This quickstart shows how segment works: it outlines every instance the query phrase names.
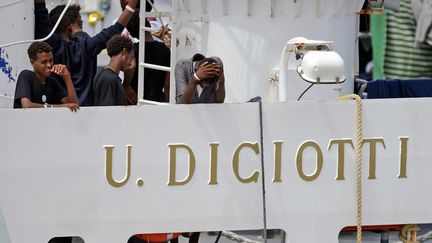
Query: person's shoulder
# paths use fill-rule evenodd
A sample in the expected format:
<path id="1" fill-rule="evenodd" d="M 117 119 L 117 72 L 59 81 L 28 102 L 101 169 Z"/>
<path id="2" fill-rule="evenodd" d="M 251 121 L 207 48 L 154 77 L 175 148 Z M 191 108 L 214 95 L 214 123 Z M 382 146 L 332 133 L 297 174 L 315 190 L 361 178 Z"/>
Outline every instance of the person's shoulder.
<path id="1" fill-rule="evenodd" d="M 75 33 L 73 37 L 74 38 L 89 38 L 90 36 L 87 32 L 81 31 L 79 31 Z"/>
<path id="2" fill-rule="evenodd" d="M 81 46 L 86 43 L 89 39 L 91 39 L 90 35 L 87 33 L 83 31 L 78 31 L 80 32 L 75 33 L 71 40 L 67 42 L 69 46 Z"/>
<path id="3" fill-rule="evenodd" d="M 37 75 L 32 71 L 28 70 L 24 70 L 20 72 L 18 79 L 32 79 Z"/>
<path id="4" fill-rule="evenodd" d="M 181 59 L 177 60 L 176 65 L 184 66 L 188 65 L 192 65 L 192 61 L 193 60 L 189 59 L 185 58 L 187 59 Z"/>
<path id="5" fill-rule="evenodd" d="M 29 70 L 25 69 L 26 70 L 22 70 L 20 74 L 25 75 L 34 75 L 35 74 L 34 71 Z"/>
<path id="6" fill-rule="evenodd" d="M 115 82 L 119 80 L 120 78 L 114 71 L 109 68 L 104 68 L 100 70 L 96 76 L 97 78 L 98 79 L 103 82 Z"/>

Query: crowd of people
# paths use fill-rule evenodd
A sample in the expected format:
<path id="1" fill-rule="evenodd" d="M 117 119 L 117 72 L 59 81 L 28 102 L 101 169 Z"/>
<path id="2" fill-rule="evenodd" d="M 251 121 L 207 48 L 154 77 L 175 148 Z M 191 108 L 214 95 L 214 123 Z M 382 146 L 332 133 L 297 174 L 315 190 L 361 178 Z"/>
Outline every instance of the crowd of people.
<path id="1" fill-rule="evenodd" d="M 33 70 L 25 70 L 20 73 L 17 82 L 14 99 L 14 108 L 35 108 L 68 107 L 74 112 L 78 111 L 80 106 L 97 106 L 136 105 L 138 101 L 138 83 L 145 80 L 144 95 L 140 98 L 160 102 L 169 102 L 169 72 L 145 68 L 144 80 L 138 80 L 139 32 L 140 28 L 139 13 L 139 0 L 120 0 L 122 11 L 117 21 L 94 36 L 90 35 L 83 31 L 83 23 L 79 5 L 75 4 L 69 7 L 61 19 L 59 19 L 66 6 L 60 5 L 48 11 L 45 0 L 34 0 L 35 26 L 35 39 L 42 39 L 50 33 L 57 22 L 60 22 L 53 35 L 43 42 L 33 42 L 28 49 L 28 56 Z M 211 57 L 207 58 L 201 54 L 197 54 L 189 59 L 182 59 L 178 61 L 175 68 L 176 94 L 176 102 L 182 104 L 205 103 L 223 103 L 225 98 L 225 80 L 222 61 L 217 57 Z M 154 39 L 150 32 L 145 33 L 145 62 L 162 66 L 170 66 L 170 49 L 163 43 Z M 110 59 L 109 63 L 98 71 L 97 56 L 106 48 Z M 144 10 L 150 12 L 153 6 L 148 1 Z M 151 26 L 146 19 L 146 26 Z M 119 72 L 123 72 L 122 78 Z"/>

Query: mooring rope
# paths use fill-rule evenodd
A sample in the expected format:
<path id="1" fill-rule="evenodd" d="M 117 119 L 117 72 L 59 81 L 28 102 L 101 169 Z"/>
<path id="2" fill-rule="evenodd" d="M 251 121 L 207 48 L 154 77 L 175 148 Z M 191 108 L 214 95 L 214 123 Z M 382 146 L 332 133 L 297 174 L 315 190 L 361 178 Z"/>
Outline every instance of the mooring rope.
<path id="1" fill-rule="evenodd" d="M 257 241 L 255 241 L 245 237 L 239 235 L 233 232 L 224 230 L 226 231 L 222 231 L 222 236 L 223 236 L 228 239 L 241 243 L 261 243 L 263 242 Z"/>
<path id="2" fill-rule="evenodd" d="M 259 109 L 260 129 L 260 139 L 261 155 L 262 185 L 262 193 L 263 213 L 263 235 L 264 243 L 267 243 L 267 231 L 266 210 L 266 197 L 265 178 L 264 157 L 264 151 L 263 124 L 263 114 L 262 103 L 260 100 L 259 105 Z"/>
<path id="3" fill-rule="evenodd" d="M 427 240 L 432 239 L 432 231 L 429 232 L 423 235 L 417 237 L 417 239 L 419 242 L 423 242 Z"/>
<path id="4" fill-rule="evenodd" d="M 357 132 L 356 137 L 356 175 L 357 173 L 356 182 L 357 206 L 357 243 L 361 243 L 362 239 L 362 176 L 361 178 L 362 172 L 362 139 L 363 141 L 362 134 L 362 105 L 360 96 L 353 94 L 344 96 L 340 97 L 339 96 L 338 100 L 350 100 L 355 99 L 356 101 L 357 114 L 356 119 L 356 128 Z"/>

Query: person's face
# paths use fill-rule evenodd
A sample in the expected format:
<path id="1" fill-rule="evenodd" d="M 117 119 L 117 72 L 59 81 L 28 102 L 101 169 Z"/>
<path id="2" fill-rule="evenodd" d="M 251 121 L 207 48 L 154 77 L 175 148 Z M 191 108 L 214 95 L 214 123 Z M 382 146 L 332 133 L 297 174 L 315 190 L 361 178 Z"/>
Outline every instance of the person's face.
<path id="1" fill-rule="evenodd" d="M 36 74 L 40 77 L 45 78 L 50 76 L 53 65 L 53 56 L 52 52 L 45 53 L 44 51 L 43 53 L 38 53 L 37 55 L 37 59 L 32 59 L 30 60 L 34 70 Z"/>
<path id="2" fill-rule="evenodd" d="M 134 50 L 128 53 L 125 48 L 125 50 L 123 50 L 122 59 L 122 71 L 132 70 L 135 69 L 136 63 L 135 59 L 135 55 Z"/>

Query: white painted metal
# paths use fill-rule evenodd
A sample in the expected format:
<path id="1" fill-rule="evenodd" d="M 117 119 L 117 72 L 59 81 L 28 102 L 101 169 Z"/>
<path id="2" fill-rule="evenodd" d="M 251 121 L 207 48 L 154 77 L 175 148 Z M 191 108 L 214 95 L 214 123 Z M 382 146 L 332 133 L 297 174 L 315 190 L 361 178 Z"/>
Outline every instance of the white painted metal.
<path id="1" fill-rule="evenodd" d="M 142 28 L 145 27 L 145 21 L 147 16 L 147 12 L 145 11 L 140 11 L 139 16 L 140 14 L 140 27 L 139 40 L 141 40 L 141 42 L 139 45 L 139 64 L 137 68 L 138 68 L 138 80 L 144 80 L 144 78 L 145 68 L 141 64 L 145 62 L 145 45 L 143 45 L 143 44 L 145 40 L 145 29 Z M 138 101 L 142 101 L 144 94 L 144 89 L 145 81 L 141 82 L 138 82 L 138 89 L 137 93 L 138 97 Z M 143 7 L 145 9 L 146 4 L 146 0 L 140 0 Z"/>
<path id="2" fill-rule="evenodd" d="M 146 68 L 151 68 L 157 70 L 165 71 L 169 72 L 172 70 L 170 69 L 172 68 L 158 65 L 156 65 L 148 63 L 141 63 L 140 65 Z"/>
<path id="3" fill-rule="evenodd" d="M 2 23 L 0 29 L 3 34 L 0 39 L 0 45 L 33 38 L 34 28 L 29 28 L 28 25 L 33 22 L 34 17 L 33 10 L 34 1 L 14 0 L 8 0 L 0 2 L 0 23 Z M 0 107 L 12 107 L 15 86 L 18 75 L 22 70 L 30 68 L 30 64 L 27 57 L 26 50 L 29 44 L 9 47 L 0 50 Z"/>
<path id="4" fill-rule="evenodd" d="M 83 108 L 77 113 L 62 109 L 0 110 L 2 139 L 0 143 L 2 159 L 0 166 L 0 204 L 11 242 L 45 242 L 53 236 L 70 235 L 80 236 L 87 242 L 125 242 L 130 235 L 140 232 L 204 231 L 257 229 L 262 227 L 261 177 L 256 183 L 242 184 L 236 178 L 233 171 L 232 155 L 241 142 L 260 142 L 258 103 L 235 105 L 195 105 Z M 285 229 L 289 243 L 306 242 L 336 242 L 341 227 L 356 224 L 354 151 L 346 146 L 345 180 L 336 181 L 337 147 L 328 148 L 329 140 L 335 138 L 355 138 L 355 102 L 335 102 L 301 102 L 264 104 L 264 141 L 268 227 Z M 432 113 L 426 112 L 432 104 L 431 99 L 411 99 L 413 100 L 364 101 L 364 138 L 383 137 L 386 147 L 377 146 L 376 180 L 367 180 L 369 151 L 366 146 L 363 153 L 363 224 L 432 223 L 432 213 L 429 209 L 432 195 L 429 191 L 432 153 L 429 147 L 432 131 L 427 127 L 432 121 Z M 196 158 L 196 170 L 190 183 L 183 186 L 168 186 L 168 144 L 184 143 L 190 146 Z M 297 173 L 295 158 L 299 145 L 306 140 L 313 140 L 320 146 L 324 157 L 323 169 L 316 180 L 309 182 L 302 180 Z M 118 188 L 110 186 L 105 177 L 105 162 L 104 145 L 114 145 L 114 176 L 118 181 L 125 176 L 126 144 L 132 145 L 131 178 L 125 186 Z M 260 156 L 245 148 L 240 154 L 240 176 L 247 177 L 255 170 L 261 172 Z M 407 178 L 399 179 L 399 136 L 409 136 Z M 218 142 L 218 185 L 209 185 L 209 144 Z M 282 182 L 274 184 L 274 141 L 282 141 Z M 185 179 L 187 172 L 187 152 L 178 150 L 177 179 Z M 307 149 L 304 155 L 304 172 L 310 175 L 315 169 L 315 154 Z M 138 178 L 144 179 L 144 186 L 138 187 L 136 183 Z"/>
<path id="5" fill-rule="evenodd" d="M 170 66 L 173 70 L 170 74 L 170 89 L 169 98 L 170 104 L 176 104 L 176 91 L 174 87 L 176 87 L 175 78 L 175 70 L 174 70 L 177 60 L 177 44 L 178 28 L 179 24 L 177 22 L 177 14 L 179 6 L 179 1 L 175 0 L 171 0 L 172 6 L 173 15 L 172 13 L 172 19 L 171 44 L 171 48 Z M 190 0 L 185 0 L 188 1 Z"/>

